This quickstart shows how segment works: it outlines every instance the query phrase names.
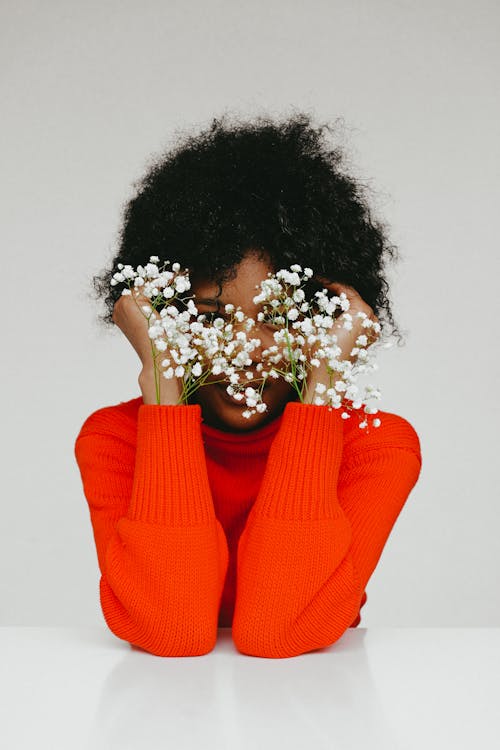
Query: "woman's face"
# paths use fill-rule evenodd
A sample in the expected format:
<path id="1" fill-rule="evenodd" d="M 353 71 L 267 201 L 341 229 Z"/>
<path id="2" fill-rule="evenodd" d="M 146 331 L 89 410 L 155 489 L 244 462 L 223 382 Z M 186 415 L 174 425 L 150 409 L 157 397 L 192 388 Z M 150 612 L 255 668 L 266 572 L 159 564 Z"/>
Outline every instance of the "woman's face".
<path id="1" fill-rule="evenodd" d="M 282 378 L 276 379 L 268 378 L 261 398 L 267 406 L 267 411 L 253 414 L 250 418 L 243 417 L 242 413 L 246 409 L 245 400 L 237 401 L 227 394 L 228 378 L 221 382 L 223 375 L 217 376 L 211 375 L 203 386 L 193 393 L 188 402 L 200 404 L 204 421 L 209 425 L 228 432 L 247 432 L 263 426 L 281 414 L 287 402 L 297 399 L 297 392 Z M 253 302 L 253 297 L 259 293 L 259 283 L 267 278 L 267 273 L 273 270 L 269 264 L 251 255 L 247 255 L 237 268 L 236 278 L 222 285 L 222 291 L 218 297 L 219 287 L 216 282 L 191 278 L 191 291 L 200 314 L 217 313 L 217 316 L 229 320 L 230 315 L 225 313 L 225 304 L 232 304 L 236 307 L 240 306 L 245 315 L 257 321 L 257 313 L 263 308 Z M 261 341 L 261 346 L 250 353 L 254 365 L 248 368 L 254 374 L 254 380 L 247 383 L 257 390 L 263 382 L 254 366 L 260 361 L 262 350 L 275 343 L 273 336 L 275 328 L 261 324 L 258 329 L 252 331 L 249 337 L 258 337 Z"/>

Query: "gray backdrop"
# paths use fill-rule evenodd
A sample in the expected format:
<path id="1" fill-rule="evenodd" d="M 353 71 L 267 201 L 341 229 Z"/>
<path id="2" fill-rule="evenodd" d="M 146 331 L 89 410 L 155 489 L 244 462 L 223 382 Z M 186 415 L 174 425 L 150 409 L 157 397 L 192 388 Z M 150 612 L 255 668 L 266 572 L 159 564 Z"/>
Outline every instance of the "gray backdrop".
<path id="1" fill-rule="evenodd" d="M 498 519 L 498 334 L 493 320 L 499 278 L 497 225 L 499 156 L 498 44 L 499 8 L 495 2 L 360 0 L 217 2 L 54 1 L 10 0 L 1 11 L 2 188 L 1 198 L 3 339 L 1 584 L 0 619 L 4 625 L 69 625 L 102 623 L 98 591 L 99 573 L 87 506 L 73 453 L 74 441 L 84 419 L 95 409 L 138 396 L 139 359 L 118 329 L 108 333 L 95 322 L 97 307 L 88 297 L 90 278 L 111 258 L 123 204 L 152 156 L 170 145 L 177 129 L 197 131 L 226 109 L 244 118 L 260 114 L 285 117 L 295 109 L 310 112 L 320 122 L 344 118 L 344 139 L 355 175 L 378 191 L 374 207 L 390 224 L 403 258 L 391 272 L 395 316 L 406 333 L 406 345 L 383 352 L 376 381 L 383 393 L 382 409 L 406 416 L 419 433 L 423 454 L 422 474 L 398 520 L 368 586 L 361 626 L 496 626 L 500 625 Z"/>

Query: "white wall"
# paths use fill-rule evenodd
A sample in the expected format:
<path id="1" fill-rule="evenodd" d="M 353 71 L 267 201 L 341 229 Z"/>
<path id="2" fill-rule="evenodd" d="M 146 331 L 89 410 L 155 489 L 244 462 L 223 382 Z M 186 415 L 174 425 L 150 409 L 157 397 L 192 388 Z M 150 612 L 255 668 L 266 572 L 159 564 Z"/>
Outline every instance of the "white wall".
<path id="1" fill-rule="evenodd" d="M 99 624 L 98 570 L 89 517 L 73 452 L 74 440 L 85 417 L 97 408 L 138 396 L 136 355 L 118 330 L 108 333 L 95 323 L 96 305 L 87 297 L 91 277 L 110 259 L 122 208 L 151 156 L 169 145 L 176 129 L 198 130 L 226 109 L 246 118 L 261 113 L 284 117 L 294 108 L 312 113 L 321 122 L 343 117 L 354 173 L 378 191 L 377 210 L 390 224 L 403 259 L 392 272 L 395 316 L 407 334 L 407 345 L 385 352 L 376 378 L 384 396 L 380 407 L 409 418 L 422 438 L 423 472 L 396 525 L 368 587 L 362 625 L 442 626 L 499 625 L 498 392 L 499 356 L 493 320 L 499 276 L 496 212 L 498 204 L 498 4 L 484 0 L 472 2 L 379 0 L 211 2 L 110 0 L 103 2 L 9 0 L 1 12 L 2 181 L 0 190 L 3 305 L 2 497 L 0 621 L 5 624 Z"/>

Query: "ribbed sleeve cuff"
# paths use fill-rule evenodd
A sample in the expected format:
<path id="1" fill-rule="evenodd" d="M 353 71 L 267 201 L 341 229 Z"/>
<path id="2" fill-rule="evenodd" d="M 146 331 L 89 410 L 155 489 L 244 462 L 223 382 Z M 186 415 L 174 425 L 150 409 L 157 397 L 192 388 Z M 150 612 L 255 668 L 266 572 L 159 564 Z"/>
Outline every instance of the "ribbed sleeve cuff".
<path id="1" fill-rule="evenodd" d="M 290 402 L 286 405 L 279 430 L 271 446 L 260 491 L 253 510 L 256 515 L 293 520 L 314 520 L 328 518 L 336 518 L 342 514 L 337 495 L 337 484 L 343 449 L 343 421 L 341 417 L 342 409 L 330 409 L 326 406 Z"/>
<path id="2" fill-rule="evenodd" d="M 162 405 L 142 404 L 138 411 L 135 470 L 131 500 L 127 514 L 128 519 L 172 526 L 187 526 L 210 523 L 215 520 L 215 515 L 207 471 L 201 431 L 201 407 L 197 405 Z"/>

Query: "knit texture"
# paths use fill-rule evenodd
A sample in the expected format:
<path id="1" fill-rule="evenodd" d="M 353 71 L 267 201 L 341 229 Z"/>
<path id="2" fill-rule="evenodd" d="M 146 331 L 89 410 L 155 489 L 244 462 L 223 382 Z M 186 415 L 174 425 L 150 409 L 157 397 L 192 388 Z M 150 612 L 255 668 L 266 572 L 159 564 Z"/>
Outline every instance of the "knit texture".
<path id="1" fill-rule="evenodd" d="M 360 624 L 360 609 L 367 600 L 365 589 L 398 516 L 420 474 L 422 462 L 419 438 L 411 423 L 398 415 L 380 411 L 381 425 L 366 434 L 358 426 L 358 416 L 343 421 L 340 410 L 290 401 L 280 416 L 263 427 L 248 433 L 226 433 L 203 422 L 200 406 L 145 405 L 140 397 L 92 412 L 79 431 L 74 448 L 91 519 L 100 573 L 100 602 L 105 622 L 116 636 L 158 656 L 194 656 L 208 653 L 215 646 L 218 626 L 231 626 L 234 645 L 243 654 L 273 658 L 290 657 L 332 645 L 349 628 Z"/>

